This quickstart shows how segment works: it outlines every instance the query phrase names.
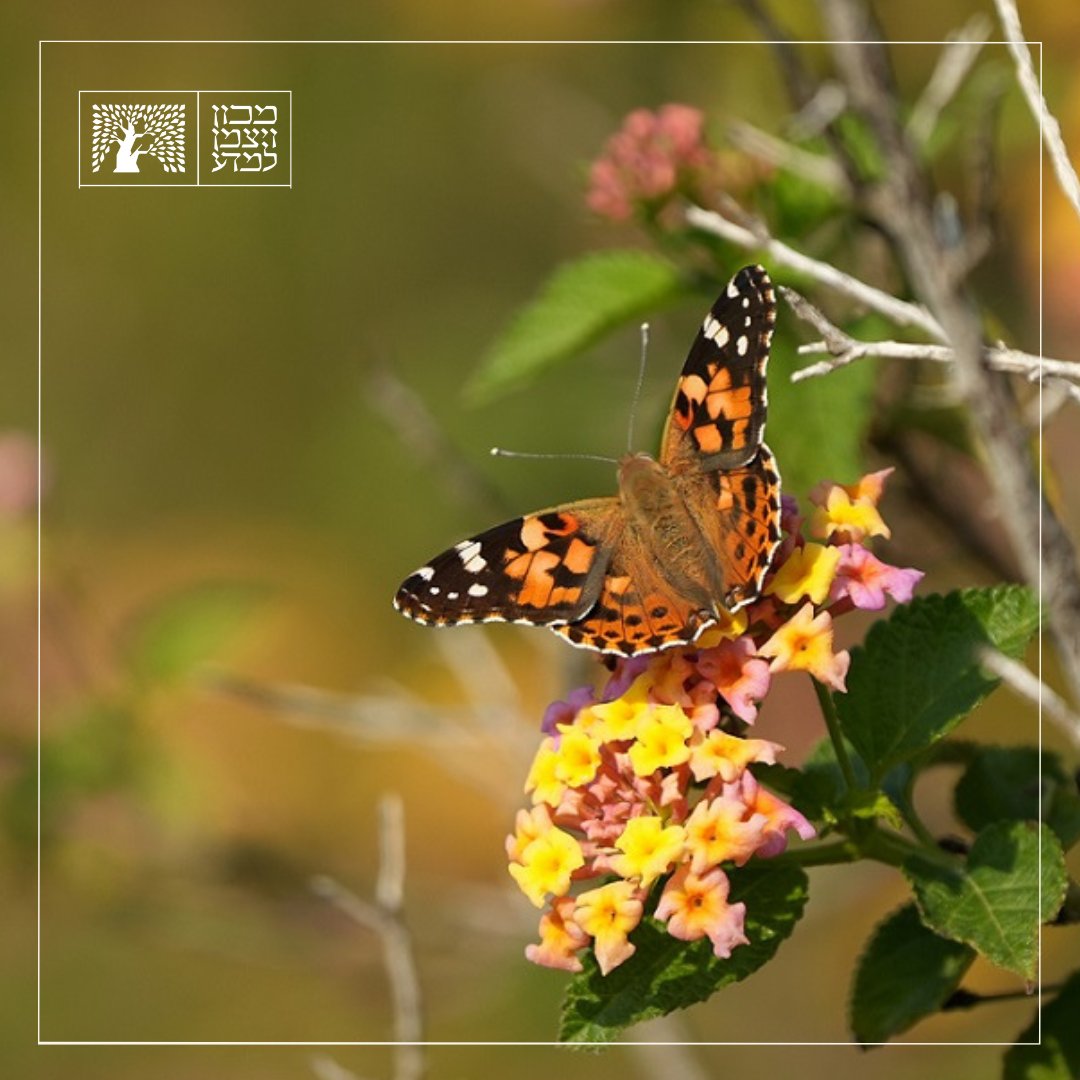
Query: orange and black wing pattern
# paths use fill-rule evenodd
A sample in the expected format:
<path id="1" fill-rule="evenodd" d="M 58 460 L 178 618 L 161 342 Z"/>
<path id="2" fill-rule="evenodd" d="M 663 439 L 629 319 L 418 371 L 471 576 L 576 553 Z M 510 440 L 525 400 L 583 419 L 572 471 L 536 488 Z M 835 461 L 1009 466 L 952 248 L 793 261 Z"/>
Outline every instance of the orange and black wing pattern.
<path id="1" fill-rule="evenodd" d="M 594 606 L 602 589 L 608 557 L 607 538 L 619 509 L 618 499 L 610 498 L 582 501 L 516 518 L 456 544 L 407 577 L 395 595 L 394 606 L 406 616 L 424 624 L 440 626 L 477 622 L 510 621 L 541 625 L 564 623 L 581 617 Z"/>
<path id="2" fill-rule="evenodd" d="M 774 289 L 766 271 L 757 265 L 743 268 L 730 281 L 703 320 L 680 374 L 661 448 L 660 462 L 676 473 L 685 469 L 732 469 L 746 464 L 753 458 L 763 439 L 767 407 L 766 371 L 776 314 Z"/>

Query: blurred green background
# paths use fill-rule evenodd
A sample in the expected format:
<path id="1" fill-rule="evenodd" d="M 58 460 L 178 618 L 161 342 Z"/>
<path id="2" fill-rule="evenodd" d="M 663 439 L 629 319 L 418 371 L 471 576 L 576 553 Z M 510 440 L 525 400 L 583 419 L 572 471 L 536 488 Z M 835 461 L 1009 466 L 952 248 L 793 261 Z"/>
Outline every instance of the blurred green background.
<path id="1" fill-rule="evenodd" d="M 440 548 L 506 514 L 613 488 L 609 470 L 584 462 L 492 462 L 489 446 L 619 453 L 639 349 L 630 331 L 490 406 L 470 407 L 459 391 L 492 341 L 558 262 L 638 236 L 596 223 L 583 207 L 585 167 L 630 109 L 680 100 L 704 108 L 715 130 L 737 116 L 774 130 L 789 108 L 768 49 L 760 44 L 45 44 L 42 53 L 42 428 L 47 477 L 42 554 L 43 839 L 41 885 L 41 1036 L 47 1040 L 374 1041 L 392 1038 L 392 1017 L 379 942 L 311 892 L 310 877 L 327 873 L 368 898 L 376 880 L 376 800 L 388 791 L 404 797 L 408 848 L 406 914 L 413 936 L 431 1040 L 551 1040 L 564 977 L 523 961 L 537 914 L 510 884 L 502 856 L 543 706 L 590 676 L 589 662 L 545 634 L 505 627 L 437 635 L 401 620 L 389 603 L 399 579 Z M 8 4 L 0 72 L 8 107 L 3 310 L 10 355 L 0 421 L 5 432 L 35 431 L 36 43 L 39 38 L 749 38 L 759 33 L 735 3 L 522 2 L 513 6 L 315 3 L 147 8 Z M 307 1048 L 35 1048 L 35 523 L 16 508 L 0 522 L 2 877 L 0 1052 L 5 1077 L 274 1077 L 313 1076 Z M 77 90 L 263 88 L 293 90 L 293 188 L 78 189 L 75 168 Z M 809 912 L 772 965 L 652 1037 L 724 1041 L 846 1041 L 844 1002 L 853 963 L 870 929 L 903 898 L 902 881 L 885 867 L 815 870 Z M 1039 166 L 1035 129 L 1013 92 L 1003 118 L 1000 234 L 982 275 L 1001 300 L 1000 319 L 1027 349 L 1037 347 Z M 826 1077 L 840 1065 L 862 1076 L 994 1076 L 1000 1051 L 970 1047 L 890 1051 L 736 1047 L 691 1051 L 703 1073 L 776 1069 Z M 618 1047 L 599 1058 L 541 1048 L 432 1048 L 432 1076 L 652 1075 L 657 1068 L 642 1052 Z M 895 535 L 891 561 L 928 570 L 923 592 L 990 580 L 900 483 L 885 510 Z M 1047 183 L 1045 352 L 1074 357 L 1080 253 L 1077 224 Z M 1080 144 L 1079 26 L 1065 4 L 1029 0 L 1021 8 L 1030 38 L 1047 38 L 1047 90 L 1074 148 Z M 639 431 L 657 425 L 700 311 L 687 305 L 657 317 Z M 1031 1003 L 1010 1002 L 932 1020 L 911 1037 L 944 1042 L 1011 1040 L 1030 1020 Z M 757 733 L 786 744 L 793 765 L 822 732 L 810 695 L 793 679 L 770 697 Z M 942 0 L 879 7 L 893 39 L 939 40 L 985 4 Z M 1037 737 L 1033 715 L 1001 692 L 969 728 L 972 736 L 1017 743 Z M 893 50 L 904 95 L 915 97 L 935 64 L 935 46 L 905 45 Z M 389 1049 L 334 1050 L 338 1061 L 366 1076 L 390 1075 Z M 1049 459 L 1080 451 L 1068 408 L 1046 432 Z M 774 5 L 795 34 L 822 36 L 809 4 Z M 933 828 L 951 828 L 944 786 L 921 791 Z M 1015 988 L 1005 973 L 977 965 L 969 983 L 981 991 Z M 1076 965 L 1051 936 L 1043 956 L 1048 980 Z M 406 440 L 435 432 L 446 441 L 428 461 Z M 1057 494 L 1076 526 L 1078 485 L 1065 477 Z M 288 706 L 293 687 L 310 688 L 302 709 Z M 866 628 L 850 619 L 846 645 Z M 773 380 L 774 397 L 799 393 Z"/>

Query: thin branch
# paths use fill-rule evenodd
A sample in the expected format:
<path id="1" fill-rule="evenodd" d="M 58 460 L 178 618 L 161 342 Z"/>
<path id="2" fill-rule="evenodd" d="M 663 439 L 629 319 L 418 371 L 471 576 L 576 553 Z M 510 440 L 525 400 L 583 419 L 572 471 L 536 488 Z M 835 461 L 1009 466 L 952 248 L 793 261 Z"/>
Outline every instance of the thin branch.
<path id="1" fill-rule="evenodd" d="M 1014 0 L 994 0 L 1017 70 L 1018 80 L 1032 112 L 1039 124 L 1043 140 L 1050 155 L 1060 186 L 1076 212 L 1080 217 L 1080 179 L 1069 158 L 1057 119 L 1050 113 L 1042 94 Z"/>
<path id="2" fill-rule="evenodd" d="M 942 49 L 933 72 L 911 113 L 907 126 L 909 135 L 917 144 L 925 144 L 934 131 L 942 111 L 956 94 L 978 56 L 990 33 L 991 25 L 989 19 L 981 13 L 976 13 L 960 30 L 949 35 L 948 44 Z"/>
<path id="3" fill-rule="evenodd" d="M 797 349 L 800 355 L 828 353 L 830 358 L 793 372 L 790 381 L 795 382 L 823 375 L 860 359 L 869 357 L 923 360 L 946 364 L 955 362 L 955 350 L 945 345 L 912 343 L 897 341 L 864 341 L 852 337 L 836 326 L 816 307 L 794 290 L 780 285 L 779 291 L 796 316 L 813 326 L 822 336 L 823 340 L 802 345 Z M 1047 376 L 1080 382 L 1080 362 L 1049 359 L 999 345 L 984 349 L 984 360 L 994 370 L 1024 374 L 1031 382 Z M 1080 387 L 1070 385 L 1070 389 L 1080 401 Z"/>
<path id="4" fill-rule="evenodd" d="M 381 942 L 393 1001 L 395 1056 L 394 1080 L 419 1080 L 427 1070 L 422 1045 L 423 1035 L 420 985 L 412 949 L 411 937 L 402 917 L 401 903 L 404 887 L 404 815 L 400 796 L 387 794 L 379 803 L 379 871 L 375 903 L 365 901 L 330 876 L 318 876 L 310 883 L 316 894 L 331 903 L 355 922 L 376 934 Z"/>
<path id="5" fill-rule="evenodd" d="M 1064 699 L 1044 683 L 1024 665 L 989 646 L 984 646 L 978 653 L 981 664 L 992 674 L 996 676 L 1018 696 L 1036 706 L 1041 703 L 1043 714 L 1057 724 L 1080 749 L 1080 717 L 1070 709 Z"/>
<path id="6" fill-rule="evenodd" d="M 941 326 L 925 307 L 904 301 L 859 280 L 829 264 L 805 255 L 771 236 L 761 222 L 753 221 L 753 228 L 736 223 L 716 212 L 692 205 L 685 209 L 685 218 L 690 225 L 747 249 L 764 251 L 773 261 L 805 275 L 885 316 L 898 325 L 917 327 L 939 342 L 946 340 Z"/>
<path id="7" fill-rule="evenodd" d="M 937 340 L 954 348 L 953 378 L 961 393 L 987 461 L 986 474 L 995 489 L 995 509 L 1027 582 L 1043 592 L 1048 622 L 1073 699 L 1080 703 L 1080 579 L 1075 548 L 1060 519 L 1040 494 L 1028 432 L 1021 422 L 1013 388 L 983 363 L 984 343 L 980 318 L 969 297 L 956 256 L 963 248 L 962 237 L 942 237 L 936 228 L 932 190 L 897 114 L 896 96 L 886 50 L 876 34 L 865 5 L 857 0 L 820 0 L 836 64 L 848 88 L 853 106 L 866 119 L 877 139 L 884 163 L 880 179 L 864 191 L 864 208 L 892 240 L 911 283 L 944 333 Z"/>
<path id="8" fill-rule="evenodd" d="M 733 145 L 769 164 L 782 168 L 796 175 L 803 177 L 837 195 L 848 197 L 852 190 L 845 173 L 832 158 L 807 151 L 742 120 L 732 122 L 728 128 L 728 136 Z"/>

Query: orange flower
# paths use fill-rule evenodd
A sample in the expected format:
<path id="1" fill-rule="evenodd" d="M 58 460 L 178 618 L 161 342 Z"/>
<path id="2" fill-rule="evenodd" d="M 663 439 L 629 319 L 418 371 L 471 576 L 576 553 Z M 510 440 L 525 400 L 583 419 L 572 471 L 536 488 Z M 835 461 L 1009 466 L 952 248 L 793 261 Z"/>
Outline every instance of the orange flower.
<path id="1" fill-rule="evenodd" d="M 786 670 L 804 670 L 835 690 L 842 691 L 846 689 L 844 681 L 850 662 L 850 656 L 846 650 L 834 654 L 832 620 L 828 612 L 822 612 L 814 618 L 812 604 L 808 602 L 770 637 L 759 649 L 761 655 L 773 658 L 769 669 L 774 673 Z"/>

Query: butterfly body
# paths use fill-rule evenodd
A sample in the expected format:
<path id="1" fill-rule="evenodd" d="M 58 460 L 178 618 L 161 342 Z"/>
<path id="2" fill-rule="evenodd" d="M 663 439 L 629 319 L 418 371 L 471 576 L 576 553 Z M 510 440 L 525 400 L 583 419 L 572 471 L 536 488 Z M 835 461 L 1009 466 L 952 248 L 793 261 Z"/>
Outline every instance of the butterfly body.
<path id="1" fill-rule="evenodd" d="M 762 440 L 766 410 L 765 371 L 776 308 L 770 281 L 761 267 L 748 267 L 736 274 L 704 320 L 681 373 L 658 458 L 644 453 L 627 454 L 618 465 L 618 495 L 578 501 L 518 518 L 458 543 L 407 578 L 397 592 L 395 607 L 419 622 L 440 626 L 483 621 L 513 621 L 546 626 L 577 646 L 625 657 L 692 642 L 704 629 L 756 599 L 779 541 L 780 485 L 772 454 Z"/>

